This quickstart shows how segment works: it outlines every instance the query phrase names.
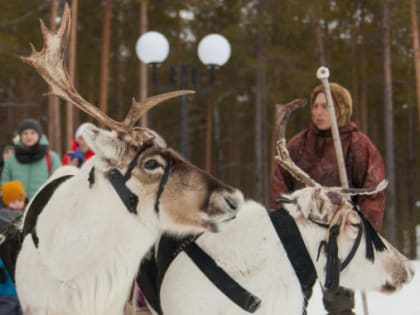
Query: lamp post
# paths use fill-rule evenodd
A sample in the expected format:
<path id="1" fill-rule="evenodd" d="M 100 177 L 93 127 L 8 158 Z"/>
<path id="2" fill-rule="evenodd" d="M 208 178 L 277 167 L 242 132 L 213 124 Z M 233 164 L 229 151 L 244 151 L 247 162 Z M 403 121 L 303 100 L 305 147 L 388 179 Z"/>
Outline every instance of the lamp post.
<path id="1" fill-rule="evenodd" d="M 152 81 L 155 87 L 157 84 L 157 68 L 167 57 L 169 53 L 169 45 L 168 41 L 164 35 L 155 31 L 149 31 L 140 36 L 136 44 L 136 53 L 139 59 L 144 63 L 152 66 Z M 226 63 L 230 57 L 231 51 L 230 45 L 226 38 L 219 34 L 209 34 L 200 41 L 197 51 L 200 61 L 210 69 L 210 85 L 214 85 L 215 81 L 215 70 Z M 188 110 L 185 96 L 180 96 L 180 103 L 181 107 L 180 114 L 180 119 L 181 123 L 180 132 L 180 152 L 185 158 L 190 158 L 189 143 L 188 120 Z M 181 64 L 179 68 L 179 89 L 188 89 L 188 64 Z M 194 69 L 193 68 L 192 84 L 195 89 L 197 85 L 196 78 Z M 175 78 L 175 74 L 171 77 Z"/>

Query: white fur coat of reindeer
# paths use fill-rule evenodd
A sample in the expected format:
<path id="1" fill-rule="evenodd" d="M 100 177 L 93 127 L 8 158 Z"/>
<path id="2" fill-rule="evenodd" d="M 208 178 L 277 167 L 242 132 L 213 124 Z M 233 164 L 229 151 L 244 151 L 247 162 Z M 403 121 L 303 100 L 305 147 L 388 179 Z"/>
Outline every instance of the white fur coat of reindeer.
<path id="1" fill-rule="evenodd" d="M 23 312 L 28 315 L 121 315 L 141 259 L 163 230 L 178 235 L 208 231 L 216 232 L 224 222 L 234 218 L 243 198 L 240 192 L 222 183 L 191 164 L 170 148 L 160 136 L 150 129 L 134 127 L 136 123 L 150 108 L 167 99 L 189 93 L 189 91 L 172 92 L 150 98 L 141 103 L 134 102 L 124 122 L 116 122 L 81 97 L 70 83 L 63 59 L 70 28 L 70 14 L 67 4 L 60 28 L 56 31 L 50 31 L 41 23 L 45 47 L 39 52 L 33 49 L 31 56 L 23 59 L 32 65 L 50 85 L 52 93 L 75 105 L 112 130 L 108 131 L 98 128 L 90 128 L 82 135 L 97 154 L 78 171 L 67 168 L 54 175 L 34 198 L 25 216 L 24 231 L 27 230 L 16 266 L 16 285 Z M 73 175 L 58 186 L 55 180 L 67 175 Z M 46 194 L 54 185 L 55 191 L 50 195 Z"/>
<path id="2" fill-rule="evenodd" d="M 385 240 L 370 229 L 361 214 L 354 210 L 353 205 L 348 201 L 350 196 L 356 194 L 372 194 L 385 188 L 386 183 L 381 183 L 377 188 L 360 190 L 322 187 L 314 181 L 290 160 L 284 138 L 284 128 L 291 110 L 303 104 L 295 101 L 285 106 L 283 110 L 277 160 L 287 169 L 309 186 L 284 197 L 288 202 L 283 204 L 283 208 L 291 215 L 294 220 L 321 282 L 325 283 L 328 271 L 327 264 L 328 256 L 327 243 L 334 227 L 338 228 L 337 245 L 337 258 L 343 268 L 339 273 L 339 285 L 353 289 L 372 290 L 387 293 L 396 291 L 411 280 L 414 273 L 407 258 L 400 253 Z M 219 234 L 204 233 L 195 242 L 229 275 L 244 288 L 261 300 L 260 308 L 253 314 L 262 315 L 301 315 L 304 307 L 304 296 L 298 278 L 285 249 L 277 234 L 265 208 L 256 202 L 246 201 L 241 208 L 235 220 L 230 221 Z M 233 302 L 212 284 L 185 252 L 181 252 L 173 261 L 163 278 L 160 290 L 160 301 L 163 314 L 168 315 L 240 315 L 250 314 Z M 376 236 L 379 243 L 383 242 L 384 248 L 377 244 L 373 245 L 371 238 Z M 369 257 L 366 248 L 370 243 L 373 250 L 373 257 Z M 348 266 L 344 266 L 345 260 L 349 260 Z"/>

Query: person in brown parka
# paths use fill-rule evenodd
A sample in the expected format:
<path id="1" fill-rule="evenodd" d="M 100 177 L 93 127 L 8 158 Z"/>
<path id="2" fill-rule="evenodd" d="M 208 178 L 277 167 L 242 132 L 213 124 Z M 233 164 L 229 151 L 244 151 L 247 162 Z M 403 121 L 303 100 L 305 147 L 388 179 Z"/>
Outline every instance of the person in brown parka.
<path id="1" fill-rule="evenodd" d="M 340 182 L 336 156 L 331 131 L 325 91 L 322 84 L 314 88 L 310 96 L 311 106 L 311 122 L 309 127 L 301 131 L 288 142 L 288 149 L 292 160 L 316 181 L 325 186 L 341 186 Z M 385 171 L 383 160 L 379 152 L 368 136 L 361 132 L 356 124 L 351 122 L 352 108 L 352 99 L 348 90 L 336 83 L 330 83 L 331 92 L 334 104 L 342 146 L 349 186 L 355 188 L 369 188 L 374 187 L 384 179 Z M 373 195 L 367 195 L 359 196 L 355 201 L 365 216 L 378 232 L 381 227 L 384 215 L 385 195 L 383 191 Z M 354 299 L 353 291 L 340 287 L 336 293 L 324 291 L 323 301 L 326 309 L 330 315 L 353 315 Z M 303 184 L 294 179 L 288 172 L 277 165 L 271 182 L 270 201 L 271 210 L 277 209 L 276 200 L 281 194 L 291 192 L 303 187 Z M 312 293 L 306 292 L 308 300 Z"/>

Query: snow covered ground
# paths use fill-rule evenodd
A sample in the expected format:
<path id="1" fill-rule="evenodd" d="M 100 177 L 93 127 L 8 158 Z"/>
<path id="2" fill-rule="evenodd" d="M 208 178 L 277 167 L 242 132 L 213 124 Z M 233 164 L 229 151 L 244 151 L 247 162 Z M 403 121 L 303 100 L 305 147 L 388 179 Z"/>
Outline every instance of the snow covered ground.
<path id="1" fill-rule="evenodd" d="M 398 292 L 391 295 L 387 295 L 374 292 L 367 292 L 368 310 L 368 315 L 420 315 L 420 260 L 416 261 L 413 261 L 413 265 L 416 271 L 416 274 L 412 282 L 404 287 Z M 323 307 L 321 290 L 319 284 L 314 287 L 314 291 L 309 303 L 308 311 L 308 315 L 322 315 L 326 314 Z M 356 302 L 355 311 L 357 315 L 364 315 L 363 310 L 361 296 L 361 292 L 356 292 Z"/>

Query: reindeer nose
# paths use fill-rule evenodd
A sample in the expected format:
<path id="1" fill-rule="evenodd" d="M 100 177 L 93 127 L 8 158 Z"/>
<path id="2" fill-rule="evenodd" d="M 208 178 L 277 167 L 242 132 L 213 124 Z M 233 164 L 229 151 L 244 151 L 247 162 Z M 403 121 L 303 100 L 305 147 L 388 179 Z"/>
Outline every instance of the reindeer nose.
<path id="1" fill-rule="evenodd" d="M 408 269 L 408 281 L 406 282 L 409 282 L 414 278 L 415 274 L 415 270 L 412 264 L 410 262 L 407 269 Z"/>

